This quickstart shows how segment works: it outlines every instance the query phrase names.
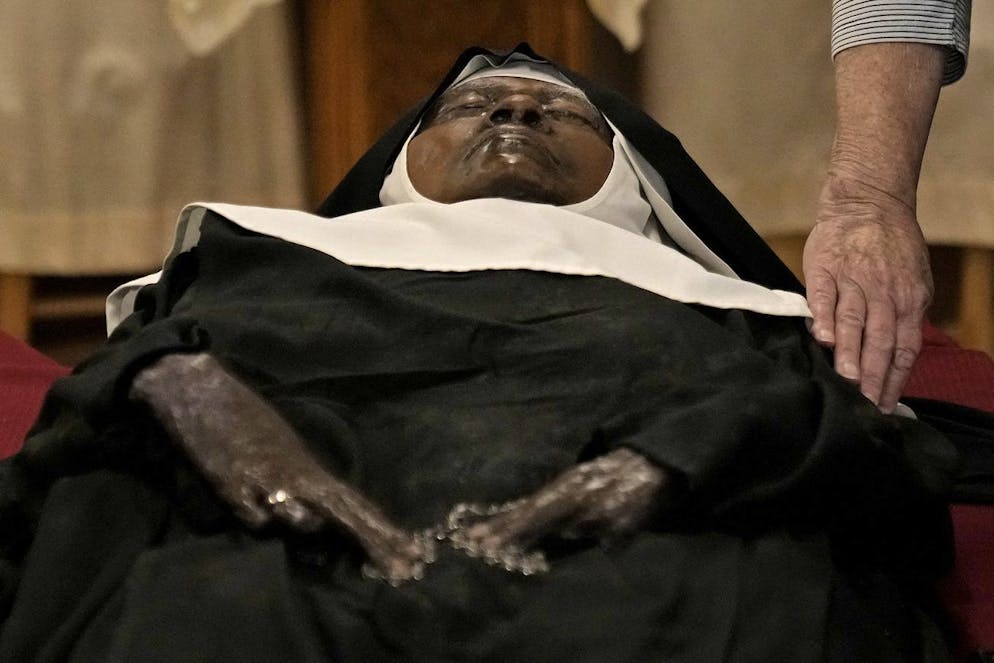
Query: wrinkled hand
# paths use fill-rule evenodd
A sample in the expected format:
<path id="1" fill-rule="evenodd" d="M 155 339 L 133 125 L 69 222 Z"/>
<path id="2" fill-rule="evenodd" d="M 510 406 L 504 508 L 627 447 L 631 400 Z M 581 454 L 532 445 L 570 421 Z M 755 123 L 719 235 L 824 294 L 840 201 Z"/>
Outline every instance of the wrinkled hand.
<path id="1" fill-rule="evenodd" d="M 365 550 L 378 574 L 395 583 L 419 576 L 433 554 L 428 543 L 393 525 L 386 516 L 360 493 L 323 470 L 291 427 L 260 397 L 228 373 L 208 354 L 169 354 L 139 373 L 133 381 L 130 398 L 148 404 L 164 427 L 244 523 L 256 528 L 276 520 L 302 531 L 314 531 L 332 523 L 352 535 Z"/>
<path id="2" fill-rule="evenodd" d="M 622 448 L 566 470 L 536 492 L 514 503 L 512 508 L 470 526 L 462 534 L 464 544 L 489 556 L 508 548 L 524 548 L 544 536 L 558 534 L 567 538 L 586 535 L 609 538 L 629 532 L 648 516 L 657 504 L 668 478 L 666 471 L 634 451 Z"/>
<path id="3" fill-rule="evenodd" d="M 921 325 L 933 288 L 927 249 L 913 209 L 882 191 L 831 173 L 821 195 L 816 225 L 806 242 L 803 260 L 808 302 L 814 317 L 813 334 L 821 344 L 835 348 L 835 368 L 839 374 L 857 384 L 864 395 L 886 412 L 893 412 L 921 346 Z"/>

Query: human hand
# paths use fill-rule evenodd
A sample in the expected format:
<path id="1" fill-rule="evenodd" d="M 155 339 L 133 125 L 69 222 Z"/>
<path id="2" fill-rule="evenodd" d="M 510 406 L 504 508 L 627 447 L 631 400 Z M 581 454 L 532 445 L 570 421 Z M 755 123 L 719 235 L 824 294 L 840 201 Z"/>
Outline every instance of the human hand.
<path id="1" fill-rule="evenodd" d="M 315 531 L 332 523 L 352 535 L 367 553 L 376 574 L 395 584 L 421 575 L 434 555 L 433 543 L 394 526 L 378 508 L 352 487 L 342 482 L 323 469 L 291 427 L 268 403 L 224 370 L 209 354 L 175 354 L 166 356 L 138 373 L 132 384 L 130 398 L 148 404 L 159 421 L 242 521 L 255 529 L 277 520 L 301 531 Z"/>
<path id="2" fill-rule="evenodd" d="M 476 522 L 449 537 L 459 547 L 475 555 L 495 559 L 501 559 L 501 550 L 522 550 L 535 541 L 550 534 L 558 534 L 567 538 L 589 535 L 612 537 L 631 531 L 648 516 L 669 481 L 665 470 L 632 450 L 621 448 L 590 461 L 575 466 L 565 471 L 534 493 L 513 503 L 509 508 L 481 521 Z"/>
<path id="3" fill-rule="evenodd" d="M 806 242 L 803 260 L 808 302 L 814 317 L 812 332 L 819 343 L 835 349 L 835 368 L 839 374 L 857 384 L 863 394 L 885 412 L 893 412 L 921 346 L 921 325 L 934 289 L 927 250 L 913 207 L 879 189 L 837 172 L 830 172 L 820 198 L 816 224 Z"/>

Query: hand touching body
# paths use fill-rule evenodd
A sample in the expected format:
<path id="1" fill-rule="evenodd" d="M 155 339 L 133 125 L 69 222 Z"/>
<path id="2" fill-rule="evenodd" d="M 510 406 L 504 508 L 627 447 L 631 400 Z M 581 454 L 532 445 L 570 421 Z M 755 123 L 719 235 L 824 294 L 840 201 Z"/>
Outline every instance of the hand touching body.
<path id="1" fill-rule="evenodd" d="M 923 154 L 940 88 L 945 49 L 928 44 L 888 43 L 858 46 L 843 51 L 836 56 L 836 93 L 838 122 L 828 175 L 820 199 L 815 226 L 808 239 L 804 250 L 804 271 L 808 300 L 814 316 L 813 333 L 820 343 L 835 348 L 835 367 L 840 374 L 858 384 L 863 394 L 886 412 L 892 412 L 921 346 L 921 325 L 933 288 L 927 250 L 916 216 L 916 190 Z"/>

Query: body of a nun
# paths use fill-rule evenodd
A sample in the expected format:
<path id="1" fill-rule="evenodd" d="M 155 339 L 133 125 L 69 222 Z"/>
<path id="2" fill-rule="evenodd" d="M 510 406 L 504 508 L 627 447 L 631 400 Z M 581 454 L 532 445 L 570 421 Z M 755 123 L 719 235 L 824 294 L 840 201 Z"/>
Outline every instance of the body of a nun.
<path id="1" fill-rule="evenodd" d="M 472 50 L 463 56 L 426 106 L 407 117 L 361 160 L 320 210 L 334 221 L 297 213 L 206 204 L 184 210 L 175 249 L 161 274 L 118 291 L 110 304 L 115 331 L 107 347 L 53 389 L 25 452 L 3 466 L 3 660 L 431 661 L 875 661 L 938 660 L 944 655 L 929 612 L 928 585 L 948 560 L 948 523 L 941 498 L 953 457 L 945 440 L 910 419 L 882 415 L 839 377 L 806 332 L 803 297 L 787 272 L 663 130 L 618 98 L 586 82 L 557 97 L 594 101 L 606 117 L 580 117 L 538 92 L 570 80 L 523 48 L 503 70 L 505 57 Z M 600 136 L 599 178 L 559 189 L 554 207 L 528 182 L 507 199 L 489 191 L 448 203 L 418 169 L 443 157 L 426 148 L 444 116 L 493 123 L 507 76 L 531 81 L 512 88 L 532 99 L 498 121 L 533 123 L 527 107 Z M 276 409 L 293 430 L 250 418 L 214 444 L 171 444 L 162 424 L 128 397 L 163 357 L 206 356 L 216 358 Z M 470 145 L 474 157 L 487 148 L 565 169 L 570 157 L 530 143 L 532 129 L 510 127 Z M 169 373 L 144 393 L 176 393 L 184 407 L 216 409 L 209 433 L 244 401 L 220 402 L 217 390 Z M 373 524 L 346 522 L 354 502 L 321 510 L 302 492 L 326 470 L 376 512 Z M 384 583 L 393 554 L 420 562 Z M 265 441 L 298 435 L 306 454 Z M 542 516 L 539 502 L 583 507 Z"/>

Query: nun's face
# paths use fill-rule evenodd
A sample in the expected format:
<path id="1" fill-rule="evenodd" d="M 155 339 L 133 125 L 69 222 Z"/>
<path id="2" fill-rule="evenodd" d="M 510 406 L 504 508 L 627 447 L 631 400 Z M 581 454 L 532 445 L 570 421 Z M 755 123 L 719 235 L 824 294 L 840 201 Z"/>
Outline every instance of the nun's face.
<path id="1" fill-rule="evenodd" d="M 419 193 L 432 200 L 448 203 L 483 197 L 498 197 L 560 205 L 572 204 L 588 199 L 600 189 L 613 165 L 611 132 L 597 109 L 583 96 L 568 88 L 543 81 L 512 77 L 488 77 L 474 80 L 449 90 L 440 97 L 424 117 L 421 130 L 408 144 L 407 167 L 411 181 Z"/>

